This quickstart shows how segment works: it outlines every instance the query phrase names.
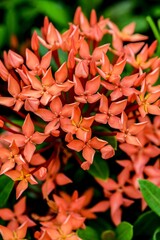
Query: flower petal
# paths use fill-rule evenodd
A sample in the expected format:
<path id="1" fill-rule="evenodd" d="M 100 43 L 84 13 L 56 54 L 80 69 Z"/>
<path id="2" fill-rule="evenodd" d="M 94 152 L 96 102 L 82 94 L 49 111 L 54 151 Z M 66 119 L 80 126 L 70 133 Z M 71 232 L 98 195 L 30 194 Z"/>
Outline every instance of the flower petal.
<path id="1" fill-rule="evenodd" d="M 99 75 L 86 82 L 85 91 L 87 94 L 93 94 L 97 92 L 100 86 L 100 84 L 101 80 Z"/>
<path id="2" fill-rule="evenodd" d="M 36 68 L 39 64 L 39 60 L 37 56 L 30 50 L 27 48 L 26 51 L 26 64 L 28 68 L 32 70 Z"/>
<path id="3" fill-rule="evenodd" d="M 30 162 L 31 159 L 36 149 L 35 145 L 29 141 L 28 141 L 24 148 L 24 151 L 23 152 L 25 157 L 28 162 Z"/>
<path id="4" fill-rule="evenodd" d="M 67 65 L 65 61 L 61 66 L 55 73 L 55 78 L 57 83 L 60 84 L 64 82 L 67 78 L 68 74 Z"/>
<path id="5" fill-rule="evenodd" d="M 26 236 L 28 224 L 27 221 L 25 222 L 21 225 L 20 224 L 20 228 L 19 226 L 17 230 L 16 230 L 18 238 L 19 239 L 24 239 L 25 235 Z"/>
<path id="6" fill-rule="evenodd" d="M 14 239 L 13 238 L 13 234 L 11 230 L 6 227 L 5 227 L 1 225 L 0 226 L 0 232 L 3 238 L 3 239 L 8 240 Z"/>
<path id="7" fill-rule="evenodd" d="M 10 220 L 14 218 L 14 214 L 13 211 L 12 211 L 8 208 L 2 208 L 4 209 L 0 209 L 0 218 L 1 218 L 6 221 Z"/>
<path id="8" fill-rule="evenodd" d="M 85 160 L 91 164 L 93 163 L 94 156 L 95 154 L 95 150 L 91 147 L 86 145 L 83 149 L 82 153 L 82 157 L 83 156 Z"/>
<path id="9" fill-rule="evenodd" d="M 115 152 L 112 146 L 111 145 L 107 145 L 105 146 L 100 149 L 102 156 L 103 159 L 108 159 L 114 156 L 115 154 Z"/>
<path id="10" fill-rule="evenodd" d="M 18 199 L 21 195 L 28 187 L 28 181 L 26 179 L 22 179 L 24 180 L 21 180 L 18 184 L 16 188 L 16 199 Z"/>
<path id="11" fill-rule="evenodd" d="M 18 96 L 18 95 L 20 92 L 20 88 L 19 84 L 14 77 L 10 74 L 9 73 L 8 82 L 8 90 L 10 94 L 14 97 Z"/>
<path id="12" fill-rule="evenodd" d="M 34 125 L 30 117 L 30 114 L 27 114 L 27 115 L 24 122 L 22 126 L 22 131 L 24 135 L 28 137 L 28 138 L 32 136 L 34 132 Z"/>
<path id="13" fill-rule="evenodd" d="M 77 139 L 73 140 L 70 142 L 69 143 L 68 145 L 67 143 L 67 147 L 78 152 L 80 152 L 83 148 L 85 145 L 83 141 L 79 140 L 75 140 Z"/>
<path id="14" fill-rule="evenodd" d="M 0 97 L 0 105 L 1 105 L 5 106 L 10 107 L 14 105 L 16 101 L 13 97 Z"/>
<path id="15" fill-rule="evenodd" d="M 56 177 L 56 181 L 58 185 L 64 185 L 70 183 L 72 183 L 72 180 L 62 173 L 58 173 Z"/>
<path id="16" fill-rule="evenodd" d="M 34 144 L 39 144 L 43 143 L 48 136 L 48 134 L 41 133 L 39 132 L 35 132 L 32 137 L 31 140 Z"/>

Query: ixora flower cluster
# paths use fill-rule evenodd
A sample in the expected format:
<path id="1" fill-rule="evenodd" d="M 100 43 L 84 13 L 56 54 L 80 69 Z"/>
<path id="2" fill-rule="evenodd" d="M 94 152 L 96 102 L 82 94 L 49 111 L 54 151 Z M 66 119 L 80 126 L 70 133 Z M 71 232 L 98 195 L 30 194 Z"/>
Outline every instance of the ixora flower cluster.
<path id="1" fill-rule="evenodd" d="M 139 34 L 134 34 L 135 24 L 131 23 L 121 30 L 110 20 L 102 17 L 97 21 L 96 11 L 92 10 L 89 22 L 78 6 L 73 21 L 65 32 L 60 33 L 46 16 L 40 33 L 34 32 L 31 39 L 31 46 L 26 49 L 24 57 L 12 50 L 4 53 L 4 60 L 0 62 L 0 75 L 1 79 L 0 100 L 1 109 L 0 118 L 1 133 L 0 138 L 0 180 L 5 179 L 4 192 L 7 204 L 0 209 L 0 217 L 3 222 L 0 226 L 0 232 L 4 240 L 36 239 L 43 240 L 56 240 L 60 239 L 75 240 L 81 239 L 78 233 L 79 228 L 85 229 L 88 219 L 94 219 L 101 214 L 111 221 L 115 226 L 120 223 L 123 217 L 122 211 L 138 202 L 143 210 L 147 207 L 139 188 L 138 179 L 147 179 L 160 187 L 160 168 L 158 159 L 160 140 L 160 87 L 157 82 L 160 74 L 160 59 L 156 54 L 157 41 L 147 45 L 147 36 Z M 75 176 L 80 170 L 83 185 L 80 189 L 76 189 Z M 35 206 L 39 204 L 39 213 Z"/>

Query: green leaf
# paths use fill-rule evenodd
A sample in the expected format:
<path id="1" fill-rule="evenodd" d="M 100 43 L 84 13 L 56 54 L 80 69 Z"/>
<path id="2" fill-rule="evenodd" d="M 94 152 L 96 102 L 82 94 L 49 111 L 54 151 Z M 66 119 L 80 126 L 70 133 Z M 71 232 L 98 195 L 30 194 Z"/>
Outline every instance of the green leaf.
<path id="1" fill-rule="evenodd" d="M 10 8 L 7 12 L 5 18 L 5 22 L 9 36 L 9 38 L 12 34 L 16 34 L 18 28 L 16 27 L 18 26 L 17 21 L 17 17 L 16 10 L 14 8 Z"/>
<path id="2" fill-rule="evenodd" d="M 104 180 L 108 178 L 109 176 L 109 168 L 106 160 L 102 159 L 100 153 L 96 153 L 94 157 L 94 160 L 92 165 L 91 165 L 89 170 L 87 171 L 94 177 L 99 178 Z"/>
<path id="3" fill-rule="evenodd" d="M 0 208 L 4 207 L 9 197 L 14 185 L 14 181 L 13 181 L 8 177 L 4 175 L 3 175 L 1 176 L 0 177 L 0 200 L 1 198 L 0 204 Z"/>
<path id="4" fill-rule="evenodd" d="M 78 232 L 78 236 L 84 240 L 89 240 L 93 239 L 96 240 L 100 240 L 100 238 L 99 238 L 97 233 L 96 230 L 88 226 L 84 229 L 78 229 L 77 234 Z"/>
<path id="5" fill-rule="evenodd" d="M 160 216 L 160 188 L 158 187 L 154 184 L 147 180 L 141 179 L 139 181 L 140 189 L 145 200 L 149 207 L 159 216 Z"/>
<path id="6" fill-rule="evenodd" d="M 155 230 L 153 237 L 153 240 L 159 240 L 160 238 L 160 226 L 157 230 L 156 228 L 156 232 Z"/>
<path id="7" fill-rule="evenodd" d="M 104 240 L 116 240 L 115 236 L 115 232 L 111 230 L 107 230 L 103 232 L 101 236 L 101 239 Z"/>
<path id="8" fill-rule="evenodd" d="M 117 227 L 115 233 L 116 231 L 116 240 L 132 240 L 133 236 L 133 227 L 130 223 L 126 222 L 121 222 Z"/>
<path id="9" fill-rule="evenodd" d="M 90 4 L 86 4 L 86 0 L 79 0 L 78 3 L 78 5 L 82 7 L 84 14 L 89 17 L 90 15 L 91 10 L 93 9 L 97 9 L 99 6 L 100 5 L 102 4 L 103 0 L 93 0 L 88 3 Z"/>
<path id="10" fill-rule="evenodd" d="M 135 239 L 136 239 L 137 236 L 152 236 L 155 231 L 160 225 L 160 218 L 152 211 L 147 211 L 139 216 L 137 220 L 135 222 L 133 226 Z"/>
<path id="11" fill-rule="evenodd" d="M 123 17 L 130 15 L 133 10 L 134 6 L 134 2 L 132 1 L 121 1 L 116 3 L 111 5 L 111 6 L 106 8 L 102 14 L 104 17 L 108 18 L 108 17 L 112 19 L 112 21 L 119 20 L 120 23 L 123 23 Z"/>
<path id="12" fill-rule="evenodd" d="M 50 20 L 54 22 L 64 26 L 68 26 L 68 23 L 70 20 L 68 12 L 69 12 L 69 8 L 67 12 L 66 7 L 65 5 L 65 7 L 61 4 L 57 3 L 59 2 L 50 1 L 44 0 L 46 1 L 40 0 L 38 1 L 32 1 L 33 6 L 37 8 L 40 13 L 44 14 L 49 17 Z"/>

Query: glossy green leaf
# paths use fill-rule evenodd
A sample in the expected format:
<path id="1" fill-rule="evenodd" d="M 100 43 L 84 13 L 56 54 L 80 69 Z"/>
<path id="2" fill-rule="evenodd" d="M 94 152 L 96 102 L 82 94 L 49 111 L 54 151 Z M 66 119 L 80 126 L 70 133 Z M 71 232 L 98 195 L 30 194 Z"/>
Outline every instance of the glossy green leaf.
<path id="1" fill-rule="evenodd" d="M 148 211 L 146 212 L 141 214 L 135 222 L 133 226 L 135 239 L 136 240 L 136 237 L 139 236 L 152 236 L 155 231 L 160 225 L 160 218 L 152 211 Z"/>
<path id="2" fill-rule="evenodd" d="M 94 159 L 93 164 L 91 165 L 89 170 L 88 171 L 91 175 L 97 178 L 104 179 L 104 180 L 108 178 L 109 176 L 109 168 L 106 160 L 102 159 L 100 154 L 98 153 L 96 153 Z"/>
<path id="3" fill-rule="evenodd" d="M 156 232 L 155 230 L 153 237 L 153 240 L 159 240 L 160 238 L 160 226 L 157 230 L 156 228 Z"/>
<path id="4" fill-rule="evenodd" d="M 160 188 L 158 187 L 154 184 L 147 180 L 141 179 L 139 181 L 140 189 L 145 200 L 149 207 L 159 216 L 160 216 Z"/>
<path id="5" fill-rule="evenodd" d="M 68 26 L 68 22 L 70 21 L 69 14 L 69 8 L 67 12 L 66 7 L 65 5 L 65 7 L 61 4 L 57 2 L 45 0 L 46 1 L 40 0 L 37 1 L 32 1 L 32 5 L 33 3 L 34 7 L 36 7 L 39 12 L 49 17 L 50 20 L 54 22 L 64 26 Z"/>
<path id="6" fill-rule="evenodd" d="M 3 175 L 1 176 L 0 177 L 0 200 L 1 198 L 0 204 L 0 208 L 4 207 L 9 197 L 14 185 L 14 181 L 13 181 L 8 177 L 4 175 Z"/>
<path id="7" fill-rule="evenodd" d="M 93 239 L 96 240 L 100 240 L 100 239 L 95 229 L 92 228 L 87 226 L 85 229 L 78 229 L 77 234 L 78 232 L 78 236 L 84 240 L 89 240 Z"/>
<path id="8" fill-rule="evenodd" d="M 133 227 L 130 223 L 126 222 L 121 222 L 117 227 L 115 233 L 116 231 L 116 240 L 132 240 L 133 236 Z"/>

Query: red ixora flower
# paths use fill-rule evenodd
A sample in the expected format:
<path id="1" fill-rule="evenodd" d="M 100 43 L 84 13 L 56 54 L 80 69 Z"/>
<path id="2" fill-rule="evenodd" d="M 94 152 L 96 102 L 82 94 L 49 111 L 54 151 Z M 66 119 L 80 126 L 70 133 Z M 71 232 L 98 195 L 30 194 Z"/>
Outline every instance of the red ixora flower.
<path id="1" fill-rule="evenodd" d="M 79 233 L 89 234 L 95 231 L 95 235 L 105 237 L 101 232 L 101 217 L 106 221 L 108 215 L 115 226 L 126 220 L 126 207 L 130 208 L 131 204 L 135 202 L 135 206 L 143 211 L 147 205 L 140 190 L 138 180 L 143 179 L 149 180 L 160 187 L 159 149 L 160 143 L 160 88 L 158 83 L 160 72 L 160 60 L 157 49 L 158 43 L 157 39 L 150 45 L 144 41 L 149 37 L 135 33 L 135 23 L 130 23 L 121 29 L 109 19 L 102 16 L 98 19 L 96 11 L 92 9 L 89 21 L 82 11 L 81 7 L 77 7 L 73 21 L 61 34 L 46 15 L 41 33 L 34 31 L 30 44 L 25 45 L 22 55 L 11 50 L 3 52 L 3 61 L 0 60 L 0 126 L 0 189 L 5 196 L 6 193 L 5 204 L 0 210 L 0 217 L 2 221 L 0 232 L 3 240 L 24 240 L 28 238 L 34 238 L 38 240 L 80 240 Z M 93 220 L 100 217 L 96 222 L 98 228 L 92 229 Z M 3 179 L 7 179 L 3 190 Z M 138 210 L 131 220 L 137 216 Z M 99 217 L 97 213 L 103 213 Z M 18 46 L 21 52 L 22 47 Z M 127 155 L 127 159 L 122 158 Z"/>
<path id="2" fill-rule="evenodd" d="M 34 129 L 34 125 L 30 117 L 30 115 L 29 113 L 26 117 L 24 122 L 22 126 L 22 134 L 14 134 L 3 137 L 6 142 L 12 143 L 13 140 L 15 140 L 16 145 L 19 147 L 24 147 L 23 153 L 25 157 L 25 159 L 29 162 L 31 159 L 36 149 L 36 144 L 40 144 L 44 142 L 44 141 L 48 136 L 47 134 L 41 133 L 37 131 L 35 133 Z"/>
<path id="3" fill-rule="evenodd" d="M 4 226 L 0 225 L 0 232 L 3 238 L 3 240 L 20 240 L 24 239 L 27 233 L 27 222 L 25 222 L 15 230 L 13 231 L 8 228 Z"/>
<path id="4" fill-rule="evenodd" d="M 144 122 L 129 124 L 128 118 L 125 112 L 123 111 L 121 115 L 121 125 L 120 132 L 117 132 L 117 133 L 116 137 L 118 141 L 123 142 L 127 141 L 126 142 L 133 145 L 141 146 L 141 144 L 139 140 L 136 136 L 140 131 L 142 131 L 147 123 L 146 121 Z"/>

